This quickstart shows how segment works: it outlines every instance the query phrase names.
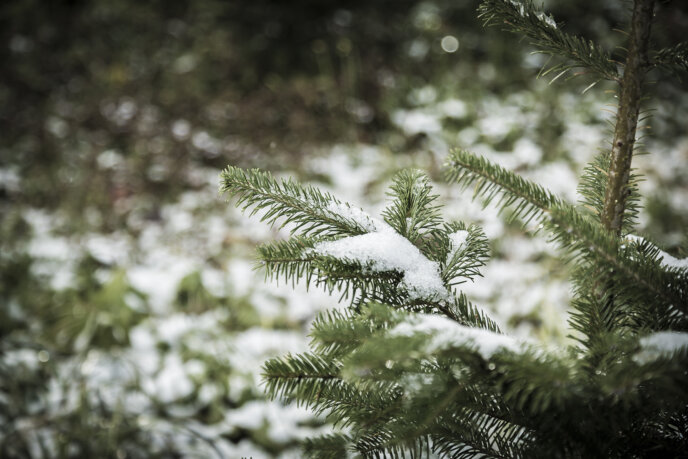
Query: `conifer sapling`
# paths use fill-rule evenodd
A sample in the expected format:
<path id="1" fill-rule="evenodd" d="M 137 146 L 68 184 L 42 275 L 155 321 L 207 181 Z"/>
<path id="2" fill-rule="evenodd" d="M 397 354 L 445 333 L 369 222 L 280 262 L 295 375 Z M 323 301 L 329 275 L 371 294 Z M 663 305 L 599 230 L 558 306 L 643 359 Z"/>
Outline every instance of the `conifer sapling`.
<path id="1" fill-rule="evenodd" d="M 351 300 L 348 311 L 323 311 L 313 323 L 311 352 L 266 361 L 263 372 L 268 394 L 301 404 L 326 417 L 335 425 L 334 433 L 305 441 L 304 452 L 317 457 L 342 457 L 355 453 L 365 456 L 516 457 L 676 457 L 688 450 L 688 261 L 673 258 L 645 239 L 633 235 L 638 207 L 637 179 L 631 168 L 644 76 L 650 68 L 685 69 L 685 45 L 653 52 L 648 48 L 653 0 L 635 0 L 624 65 L 619 65 L 603 47 L 560 30 L 553 18 L 538 10 L 531 1 L 485 0 L 478 11 L 487 24 L 499 24 L 530 39 L 538 50 L 561 61 L 542 73 L 556 72 L 555 79 L 576 67 L 597 78 L 617 82 L 621 90 L 612 149 L 597 156 L 584 170 L 580 182 L 581 205 L 571 204 L 540 186 L 478 156 L 458 149 L 451 152 L 446 163 L 448 181 L 473 190 L 486 204 L 495 201 L 522 222 L 537 219 L 571 265 L 574 290 L 569 324 L 577 344 L 559 349 L 510 337 L 481 309 L 460 292 L 461 284 L 476 277 L 489 256 L 485 233 L 475 225 L 444 221 L 427 177 L 417 170 L 398 172 L 389 191 L 389 204 L 378 219 L 315 188 L 275 179 L 267 172 L 229 167 L 222 174 L 221 191 L 237 198 L 237 204 L 271 224 L 292 226 L 293 238 L 262 245 L 258 250 L 262 265 L 270 277 L 321 285 Z"/>

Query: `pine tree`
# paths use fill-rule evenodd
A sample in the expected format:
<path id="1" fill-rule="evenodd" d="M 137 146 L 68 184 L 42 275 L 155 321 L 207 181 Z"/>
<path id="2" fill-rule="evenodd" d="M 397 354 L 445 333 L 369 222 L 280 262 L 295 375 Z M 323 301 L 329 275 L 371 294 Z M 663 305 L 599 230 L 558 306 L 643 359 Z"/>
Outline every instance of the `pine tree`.
<path id="1" fill-rule="evenodd" d="M 269 173 L 228 167 L 222 174 L 221 191 L 238 198 L 238 205 L 274 225 L 291 224 L 293 239 L 269 243 L 259 248 L 260 261 L 270 277 L 321 285 L 352 301 L 347 312 L 325 311 L 313 322 L 311 352 L 266 361 L 263 372 L 268 394 L 307 406 L 335 423 L 335 433 L 305 441 L 305 452 L 314 457 L 344 457 L 351 453 L 375 457 L 661 457 L 685 456 L 688 446 L 688 262 L 671 257 L 645 239 L 633 235 L 639 200 L 637 179 L 631 167 L 645 73 L 655 67 L 687 70 L 686 44 L 653 52 L 648 49 L 654 0 L 635 0 L 624 65 L 618 63 L 601 46 L 560 30 L 552 17 L 538 10 L 531 1 L 485 0 L 478 11 L 487 24 L 499 24 L 530 39 L 539 51 L 561 61 L 542 72 L 559 76 L 579 67 L 598 80 L 617 82 L 619 103 L 611 149 L 598 155 L 584 170 L 580 182 L 581 201 L 577 206 L 485 159 L 462 150 L 451 151 L 446 166 L 448 181 L 473 189 L 485 203 L 496 201 L 523 222 L 535 219 L 562 250 L 562 259 L 571 264 L 574 293 L 569 324 L 576 345 L 553 348 L 507 336 L 489 316 L 460 292 L 460 285 L 478 275 L 488 256 L 488 241 L 479 226 L 444 221 L 427 177 L 419 171 L 402 171 L 395 176 L 389 194 L 390 202 L 379 220 L 319 189 L 274 179 Z"/>

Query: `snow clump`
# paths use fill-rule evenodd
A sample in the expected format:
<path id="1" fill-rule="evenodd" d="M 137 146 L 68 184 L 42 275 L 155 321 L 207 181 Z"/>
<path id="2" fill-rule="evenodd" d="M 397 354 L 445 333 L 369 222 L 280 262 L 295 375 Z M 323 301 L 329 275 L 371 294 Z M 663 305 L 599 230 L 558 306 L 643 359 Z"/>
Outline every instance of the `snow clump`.
<path id="1" fill-rule="evenodd" d="M 341 260 L 349 260 L 357 262 L 376 272 L 396 271 L 403 274 L 402 284 L 407 290 L 411 299 L 445 299 L 449 297 L 449 293 L 442 282 L 439 264 L 426 258 L 417 247 L 384 222 L 370 217 L 362 211 L 348 206 L 337 205 L 336 210 L 340 211 L 340 215 L 355 221 L 362 227 L 370 231 L 365 234 L 347 237 L 334 241 L 328 241 L 317 243 L 314 247 L 314 252 L 320 255 L 334 257 Z M 334 211 L 335 207 L 331 206 L 327 209 Z"/>
<path id="2" fill-rule="evenodd" d="M 678 332 L 664 331 L 651 334 L 640 339 L 640 351 L 633 356 L 633 360 L 637 363 L 642 364 L 648 363 L 663 357 L 670 357 L 676 352 L 680 350 L 688 350 L 688 333 Z"/>
<path id="3" fill-rule="evenodd" d="M 416 314 L 408 320 L 401 323 L 392 328 L 389 333 L 390 336 L 404 336 L 409 337 L 418 334 L 426 334 L 429 338 L 424 348 L 427 353 L 433 353 L 455 347 L 472 346 L 486 361 L 497 352 L 503 350 L 514 352 L 522 352 L 525 343 L 508 336 L 491 332 L 486 330 L 463 326 L 447 318 L 430 314 Z"/>

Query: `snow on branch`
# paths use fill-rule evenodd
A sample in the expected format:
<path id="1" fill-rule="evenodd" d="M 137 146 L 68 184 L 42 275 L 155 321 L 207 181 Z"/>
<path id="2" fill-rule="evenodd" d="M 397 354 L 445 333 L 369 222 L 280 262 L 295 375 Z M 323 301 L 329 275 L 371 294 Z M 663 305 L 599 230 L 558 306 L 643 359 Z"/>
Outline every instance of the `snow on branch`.
<path id="1" fill-rule="evenodd" d="M 451 248 L 447 256 L 447 265 L 453 259 L 459 249 L 463 247 L 466 243 L 469 236 L 469 232 L 465 230 L 459 230 L 455 232 L 450 234 L 449 233 L 449 237 Z"/>
<path id="2" fill-rule="evenodd" d="M 372 219 L 361 211 L 357 217 L 373 223 L 374 231 L 366 234 L 348 237 L 333 241 L 326 241 L 315 244 L 313 249 L 318 255 L 331 256 L 340 260 L 358 262 L 374 272 L 383 272 L 396 271 L 403 274 L 402 284 L 407 290 L 411 300 L 420 299 L 438 300 L 448 298 L 449 294 L 441 278 L 439 264 L 426 258 L 418 248 L 388 225 L 378 220 Z"/>
<path id="3" fill-rule="evenodd" d="M 635 235 L 627 235 L 626 238 L 629 242 L 633 242 L 639 245 L 641 245 L 645 243 L 651 245 L 653 249 L 657 249 L 657 258 L 660 262 L 660 265 L 665 268 L 670 269 L 674 268 L 688 270 L 688 258 L 679 259 L 659 249 L 655 246 L 648 242 L 642 237 Z"/>
<path id="4" fill-rule="evenodd" d="M 504 350 L 516 353 L 522 352 L 528 347 L 526 342 L 517 340 L 511 337 L 486 330 L 461 325 L 447 318 L 441 316 L 428 314 L 415 314 L 397 325 L 389 331 L 389 336 L 401 336 L 410 337 L 420 333 L 431 337 L 426 343 L 424 350 L 429 353 L 433 353 L 457 347 L 471 347 L 476 351 L 486 360 L 492 357 L 495 353 Z"/>

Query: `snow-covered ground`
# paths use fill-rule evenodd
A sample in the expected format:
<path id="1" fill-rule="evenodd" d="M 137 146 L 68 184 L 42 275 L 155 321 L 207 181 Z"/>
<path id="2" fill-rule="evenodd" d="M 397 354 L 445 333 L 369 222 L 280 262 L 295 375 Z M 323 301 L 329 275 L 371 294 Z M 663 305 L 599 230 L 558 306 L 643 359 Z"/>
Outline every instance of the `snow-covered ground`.
<path id="1" fill-rule="evenodd" d="M 266 281 L 262 271 L 254 269 L 254 246 L 287 235 L 243 214 L 218 196 L 219 169 L 194 170 L 201 186 L 162 208 L 158 221 L 129 220 L 130 230 L 103 234 L 69 235 L 60 231 L 62 216 L 30 208 L 22 213 L 33 233 L 24 251 L 32 257 L 31 274 L 57 293 L 78 287 L 81 261 L 90 256 L 99 266 L 90 274 L 102 290 L 121 288 L 121 304 L 116 308 L 86 308 L 84 326 L 73 339 L 74 356 L 60 361 L 43 399 L 33 402 L 47 408 L 41 419 L 79 410 L 81 393 L 133 419 L 161 445 L 171 442 L 188 457 L 255 457 L 298 457 L 297 441 L 328 429 L 304 409 L 265 399 L 260 388 L 260 365 L 269 357 L 307 349 L 308 324 L 322 308 L 345 307 L 321 290 Z M 532 224 L 523 228 L 505 222 L 494 207 L 485 208 L 471 199 L 471 192 L 443 182 L 437 172 L 450 146 L 457 145 L 483 155 L 547 187 L 572 202 L 576 199 L 577 179 L 585 162 L 604 144 L 606 134 L 604 105 L 591 97 L 559 102 L 579 104 L 555 146 L 560 153 L 555 155 L 538 145 L 536 127 L 547 113 L 532 94 L 516 94 L 503 101 L 489 97 L 474 105 L 460 99 L 422 98 L 415 108 L 396 111 L 392 118 L 406 135 L 426 135 L 428 149 L 413 155 L 394 154 L 382 145 L 337 145 L 325 147 L 306 158 L 298 171 L 283 170 L 278 175 L 299 177 L 378 217 L 385 204 L 385 192 L 394 171 L 411 166 L 434 172 L 435 186 L 444 201 L 444 217 L 482 225 L 495 253 L 477 281 L 459 286 L 472 301 L 486 308 L 502 327 L 517 337 L 564 342 L 570 286 L 554 245 Z M 668 205 L 681 212 L 688 213 L 685 162 L 688 140 L 678 145 L 650 145 L 663 160 L 640 156 L 637 167 L 649 174 L 641 189 L 651 194 L 666 182 L 679 184 Z M 54 359 L 47 351 L 29 347 L 6 352 L 2 359 L 9 368 L 36 369 Z M 11 434 L 51 438 L 52 426 L 29 415 L 16 422 Z M 94 345 L 106 329 L 118 345 L 109 348 Z M 457 131 L 442 129 L 448 120 L 473 120 Z M 5 169 L 0 175 L 19 188 L 22 178 Z M 494 147 L 508 136 L 516 137 L 507 152 Z M 121 321 L 122 308 L 138 319 Z M 11 313 L 22 316 L 22 304 L 15 303 Z M 642 214 L 640 233 L 651 222 Z"/>

